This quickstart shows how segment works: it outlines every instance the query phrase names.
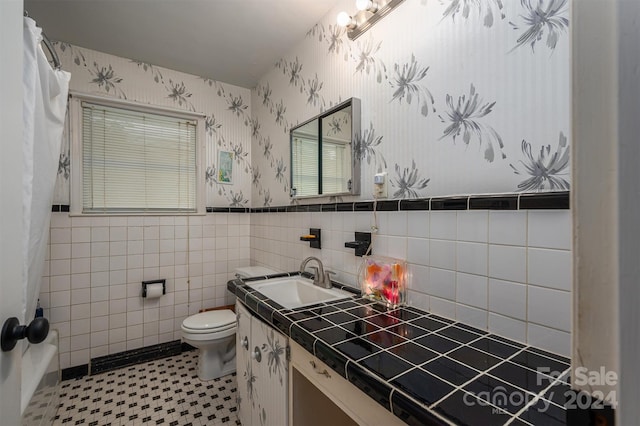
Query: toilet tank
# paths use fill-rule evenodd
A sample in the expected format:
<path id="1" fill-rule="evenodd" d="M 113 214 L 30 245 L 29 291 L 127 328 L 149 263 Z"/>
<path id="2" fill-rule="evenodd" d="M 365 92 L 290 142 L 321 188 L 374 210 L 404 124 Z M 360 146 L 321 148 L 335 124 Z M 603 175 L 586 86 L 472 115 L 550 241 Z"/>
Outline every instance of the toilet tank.
<path id="1" fill-rule="evenodd" d="M 234 270 L 236 277 L 241 278 L 246 278 L 258 276 L 264 276 L 274 274 L 278 272 L 265 267 L 259 266 L 247 266 L 245 267 L 239 267 Z"/>

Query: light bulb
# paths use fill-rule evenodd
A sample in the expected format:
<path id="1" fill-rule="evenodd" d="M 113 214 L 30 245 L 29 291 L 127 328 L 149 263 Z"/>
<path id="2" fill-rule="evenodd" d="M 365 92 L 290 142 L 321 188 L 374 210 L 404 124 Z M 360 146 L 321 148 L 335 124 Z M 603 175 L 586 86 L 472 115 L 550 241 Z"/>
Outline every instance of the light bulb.
<path id="1" fill-rule="evenodd" d="M 357 10 L 361 11 L 365 11 L 376 12 L 378 8 L 377 4 L 375 1 L 371 0 L 356 0 L 356 6 Z"/>
<path id="2" fill-rule="evenodd" d="M 349 27 L 353 26 L 353 19 L 348 13 L 343 11 L 344 12 L 340 12 L 337 16 L 337 24 L 342 27 Z"/>

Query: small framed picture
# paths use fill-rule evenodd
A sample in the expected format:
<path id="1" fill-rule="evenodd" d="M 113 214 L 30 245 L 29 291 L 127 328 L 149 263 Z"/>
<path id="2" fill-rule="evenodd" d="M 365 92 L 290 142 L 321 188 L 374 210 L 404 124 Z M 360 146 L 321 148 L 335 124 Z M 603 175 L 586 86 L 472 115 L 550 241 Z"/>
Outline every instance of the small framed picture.
<path id="1" fill-rule="evenodd" d="M 223 184 L 233 184 L 233 152 L 225 151 L 219 151 L 218 156 L 218 165 L 217 182 Z"/>

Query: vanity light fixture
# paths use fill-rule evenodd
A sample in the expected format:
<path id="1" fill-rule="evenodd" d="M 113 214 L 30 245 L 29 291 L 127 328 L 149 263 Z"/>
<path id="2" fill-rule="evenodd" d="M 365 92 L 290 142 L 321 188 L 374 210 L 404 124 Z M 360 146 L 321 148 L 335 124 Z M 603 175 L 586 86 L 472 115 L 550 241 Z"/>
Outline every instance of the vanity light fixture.
<path id="1" fill-rule="evenodd" d="M 356 6 L 357 12 L 353 16 L 346 12 L 340 12 L 337 17 L 337 21 L 338 25 L 347 29 L 347 34 L 350 40 L 354 40 L 365 32 L 378 21 L 404 1 L 405 0 L 356 0 Z"/>

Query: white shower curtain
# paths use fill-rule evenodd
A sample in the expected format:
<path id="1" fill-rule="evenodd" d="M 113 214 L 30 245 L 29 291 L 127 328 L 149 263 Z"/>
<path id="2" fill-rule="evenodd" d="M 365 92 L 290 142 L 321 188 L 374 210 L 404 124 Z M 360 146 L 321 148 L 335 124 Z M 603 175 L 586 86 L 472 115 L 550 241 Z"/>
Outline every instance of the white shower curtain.
<path id="1" fill-rule="evenodd" d="M 66 111 L 70 73 L 52 69 L 40 45 L 42 39 L 41 30 L 32 19 L 25 17 L 23 29 L 24 45 L 23 82 L 24 98 L 23 102 L 24 130 L 23 165 L 23 216 L 25 233 L 22 247 L 24 256 L 22 289 L 23 295 L 23 323 L 28 324 L 34 318 L 36 304 L 39 294 L 45 256 L 48 241 L 53 191 L 57 174 L 63 128 Z"/>

